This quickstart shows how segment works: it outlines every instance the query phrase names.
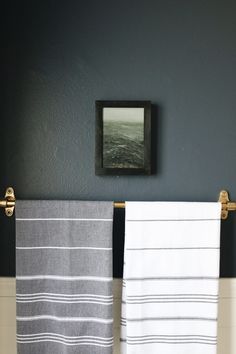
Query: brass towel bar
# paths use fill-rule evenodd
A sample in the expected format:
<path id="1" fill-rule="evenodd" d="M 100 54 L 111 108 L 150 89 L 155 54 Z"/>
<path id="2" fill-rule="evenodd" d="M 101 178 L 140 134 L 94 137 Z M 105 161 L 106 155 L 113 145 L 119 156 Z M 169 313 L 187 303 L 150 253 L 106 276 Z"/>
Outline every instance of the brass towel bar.
<path id="1" fill-rule="evenodd" d="M 1 200 L 0 201 L 0 207 L 5 208 L 5 212 L 7 216 L 12 216 L 14 212 L 15 204 L 16 199 L 15 198 L 14 189 L 11 187 L 7 187 L 5 195 L 5 199 Z M 236 211 L 236 202 L 231 202 L 229 199 L 229 195 L 227 191 L 223 189 L 220 193 L 218 201 L 221 202 L 222 206 L 221 218 L 223 219 L 227 219 L 229 210 L 230 211 Z M 120 208 L 125 208 L 125 202 L 114 202 L 114 207 L 117 208 L 122 209 Z"/>

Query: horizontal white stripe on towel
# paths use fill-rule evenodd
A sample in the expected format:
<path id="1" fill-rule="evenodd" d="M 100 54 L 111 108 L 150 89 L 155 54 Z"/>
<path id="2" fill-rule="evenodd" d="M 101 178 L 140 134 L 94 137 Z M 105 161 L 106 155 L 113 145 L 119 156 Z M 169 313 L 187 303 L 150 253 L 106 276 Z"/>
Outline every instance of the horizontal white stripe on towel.
<path id="1" fill-rule="evenodd" d="M 65 339 L 71 340 L 82 339 L 88 339 L 88 340 L 92 339 L 102 341 L 112 341 L 113 339 L 113 337 L 107 337 L 109 338 L 94 336 L 66 336 L 58 333 L 46 332 L 40 332 L 42 333 L 24 334 L 17 334 L 17 338 L 21 339 L 28 338 L 36 337 L 51 336 L 59 337 Z"/>
<path id="2" fill-rule="evenodd" d="M 16 276 L 16 280 L 34 280 L 43 279 L 54 280 L 73 281 L 91 281 L 106 282 L 110 282 L 114 279 L 112 277 L 108 277 L 88 276 L 67 276 L 47 275 L 42 275 L 22 276 L 18 276 L 20 275 Z"/>
<path id="3" fill-rule="evenodd" d="M 70 343 L 76 344 L 80 343 L 89 342 L 87 343 L 108 344 L 113 344 L 113 337 L 106 338 L 102 337 L 90 336 L 66 336 L 54 333 L 37 333 L 39 334 L 22 335 L 18 335 L 17 333 L 17 339 L 23 343 L 27 343 L 28 341 L 32 341 L 36 342 L 39 340 L 46 339 L 59 340 L 69 344 Z"/>
<path id="4" fill-rule="evenodd" d="M 36 336 L 32 338 L 27 338 L 21 339 L 23 338 L 18 338 L 19 341 L 26 343 L 29 341 L 36 341 L 34 342 L 44 339 L 51 339 L 60 340 L 65 342 L 69 344 L 70 343 L 76 344 L 77 343 L 82 343 L 86 342 L 102 344 L 112 344 L 114 340 L 106 341 L 93 340 L 91 339 L 89 340 L 87 339 L 69 340 L 54 336 Z"/>
<path id="5" fill-rule="evenodd" d="M 27 340 L 28 341 L 17 340 L 17 343 L 22 344 L 29 344 L 43 342 L 53 342 L 61 344 L 68 346 L 86 346 L 91 345 L 89 346 L 107 347 L 112 347 L 113 345 L 113 343 L 107 344 L 100 344 L 99 342 L 89 341 L 80 342 L 74 343 L 69 343 L 64 340 L 56 339 L 52 339 L 48 338 L 48 339 Z"/>
<path id="6" fill-rule="evenodd" d="M 38 296 L 40 297 L 26 298 L 17 298 L 16 301 L 18 303 L 22 303 L 22 304 L 26 303 L 41 302 L 51 302 L 63 304 L 92 304 L 109 306 L 113 304 L 113 300 L 107 300 L 90 298 L 75 299 L 77 298 L 72 299 L 44 296 Z"/>
<path id="7" fill-rule="evenodd" d="M 37 315 L 35 316 L 17 316 L 16 319 L 18 321 L 29 321 L 42 320 L 46 319 L 61 322 L 92 322 L 106 324 L 111 324 L 113 323 L 113 319 L 106 319 L 94 317 L 62 317 L 46 315 Z"/>
<path id="8" fill-rule="evenodd" d="M 65 301 L 65 300 L 42 298 L 42 299 L 24 300 L 16 300 L 16 303 L 27 303 L 44 302 L 58 303 L 67 304 L 88 304 L 95 304 L 100 305 L 109 306 L 113 304 L 113 301 L 105 302 L 101 301 L 89 300 L 69 300 Z"/>
<path id="9" fill-rule="evenodd" d="M 112 249 L 113 248 L 96 247 L 72 247 L 54 246 L 38 246 L 34 247 L 16 247 L 16 249 L 22 250 L 26 250 L 43 249 L 48 249 L 71 250 L 92 250 L 107 251 L 111 251 Z"/>
<path id="10" fill-rule="evenodd" d="M 78 297 L 82 298 L 86 297 L 93 298 L 110 299 L 114 298 L 113 297 L 113 295 L 105 295 L 87 294 L 71 294 L 53 293 L 29 293 L 31 294 L 26 293 L 22 294 L 18 293 L 15 295 L 18 297 L 32 297 L 37 296 L 35 297 L 41 296 L 60 297 L 71 298 Z"/>
<path id="11" fill-rule="evenodd" d="M 96 301 L 111 302 L 112 300 L 113 299 L 108 299 L 89 297 L 72 297 L 72 298 L 56 296 L 51 296 L 40 295 L 36 296 L 24 297 L 16 296 L 17 300 L 21 300 L 25 301 L 28 300 L 45 299 L 51 299 L 69 301 L 80 301 L 78 300 L 84 301 L 89 300 Z"/>
<path id="12" fill-rule="evenodd" d="M 114 220 L 112 219 L 106 219 L 88 218 L 16 218 L 16 221 L 105 221 L 105 222 L 109 221 L 110 222 Z"/>

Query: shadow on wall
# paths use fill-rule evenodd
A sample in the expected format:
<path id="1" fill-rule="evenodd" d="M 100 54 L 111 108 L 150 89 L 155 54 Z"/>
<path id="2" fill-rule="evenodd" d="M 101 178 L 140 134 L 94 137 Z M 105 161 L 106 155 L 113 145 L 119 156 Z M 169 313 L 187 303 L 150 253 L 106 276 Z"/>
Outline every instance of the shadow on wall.
<path id="1" fill-rule="evenodd" d="M 236 217 L 235 212 L 229 212 L 229 215 L 227 219 L 222 221 L 221 226 L 221 248 L 220 271 L 220 276 L 223 277 L 234 277 L 236 265 L 235 262 L 235 239 L 234 237 L 236 229 L 235 230 Z"/>
<path id="2" fill-rule="evenodd" d="M 24 81 L 27 52 L 23 54 L 24 50 L 21 46 L 19 39 L 20 34 L 18 30 L 19 26 L 18 14 L 16 5 L 15 11 L 11 12 L 10 22 L 6 22 L 6 29 L 5 45 L 2 46 L 1 56 L 2 60 L 1 70 L 1 85 L 2 89 L 1 102 L 1 123 L 0 136 L 3 148 L 1 155 L 1 166 L 2 172 L 0 175 L 0 195 L 3 199 L 7 186 L 13 186 L 17 191 L 16 176 L 22 173 L 17 169 L 21 164 L 16 163 L 21 148 L 18 136 L 23 133 L 22 123 L 19 117 L 22 111 L 22 104 L 24 93 L 22 82 Z M 5 216 L 4 210 L 0 210 L 0 249 L 2 252 L 0 259 L 0 276 L 15 276 L 15 217 L 9 218 Z"/>

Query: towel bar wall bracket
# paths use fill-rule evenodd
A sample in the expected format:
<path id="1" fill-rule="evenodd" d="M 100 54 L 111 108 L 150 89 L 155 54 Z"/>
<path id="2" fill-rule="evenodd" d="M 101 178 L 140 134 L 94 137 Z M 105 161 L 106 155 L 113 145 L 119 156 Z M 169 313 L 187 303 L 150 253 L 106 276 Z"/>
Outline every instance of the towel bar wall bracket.
<path id="1" fill-rule="evenodd" d="M 222 190 L 220 193 L 218 202 L 221 202 L 222 206 L 221 217 L 223 220 L 227 219 L 229 210 L 230 211 L 236 211 L 236 202 L 232 202 L 230 201 L 228 192 L 226 190 Z"/>
<path id="2" fill-rule="evenodd" d="M 0 207 L 5 208 L 5 214 L 9 217 L 13 215 L 15 207 L 15 203 L 16 199 L 15 197 L 14 190 L 12 187 L 7 187 L 5 195 L 5 199 L 1 200 L 0 201 Z M 236 202 L 232 202 L 230 201 L 228 192 L 226 190 L 222 190 L 220 193 L 218 201 L 221 202 L 222 206 L 221 217 L 223 220 L 227 219 L 229 210 L 230 211 L 236 211 Z M 122 209 L 120 208 L 125 208 L 125 202 L 114 202 L 114 207 L 117 208 Z"/>
<path id="3" fill-rule="evenodd" d="M 11 216 L 13 215 L 15 207 L 15 198 L 14 189 L 12 187 L 8 187 L 6 190 L 5 194 L 5 198 L 4 200 L 0 200 L 0 207 L 6 208 L 5 209 L 5 214 L 10 217 Z"/>

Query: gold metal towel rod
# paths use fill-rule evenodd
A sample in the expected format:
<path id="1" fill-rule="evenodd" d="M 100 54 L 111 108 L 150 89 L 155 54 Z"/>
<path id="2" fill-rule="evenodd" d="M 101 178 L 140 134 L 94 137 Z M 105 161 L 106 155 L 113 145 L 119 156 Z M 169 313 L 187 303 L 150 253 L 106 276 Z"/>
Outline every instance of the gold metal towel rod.
<path id="1" fill-rule="evenodd" d="M 14 190 L 12 187 L 8 187 L 5 194 L 5 198 L 4 200 L 0 200 L 0 207 L 5 208 L 5 212 L 7 216 L 12 216 L 14 212 L 15 204 L 16 199 L 15 198 Z M 222 206 L 221 217 L 223 220 L 227 219 L 229 210 L 230 211 L 236 211 L 236 202 L 231 202 L 229 199 L 229 195 L 227 191 L 223 189 L 220 193 L 218 201 L 221 202 Z M 114 207 L 117 208 L 122 209 L 120 208 L 125 208 L 125 202 L 114 202 Z"/>

